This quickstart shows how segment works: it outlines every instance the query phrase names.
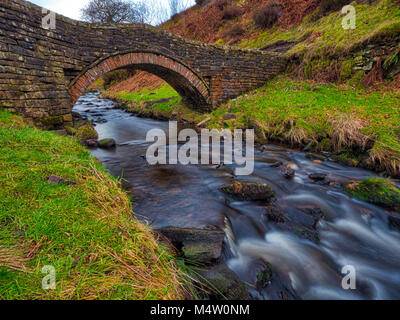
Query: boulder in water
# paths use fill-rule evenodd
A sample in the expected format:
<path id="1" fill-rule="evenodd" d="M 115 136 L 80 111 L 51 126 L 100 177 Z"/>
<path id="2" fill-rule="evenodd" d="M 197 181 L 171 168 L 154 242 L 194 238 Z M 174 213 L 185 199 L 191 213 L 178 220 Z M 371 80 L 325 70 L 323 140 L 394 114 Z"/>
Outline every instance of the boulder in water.
<path id="1" fill-rule="evenodd" d="M 205 270 L 203 269 L 195 271 L 200 275 L 199 281 L 204 284 L 205 289 L 209 291 L 208 298 L 211 300 L 249 300 L 249 293 L 247 289 L 246 284 L 240 280 L 236 274 L 223 262 L 219 264 L 215 265 L 210 268 Z"/>
<path id="2" fill-rule="evenodd" d="M 353 183 L 349 184 L 345 187 L 346 191 L 353 196 L 360 199 L 373 204 L 379 206 L 399 212 L 400 212 L 400 189 L 393 184 L 390 179 L 376 178 L 367 178 L 367 179 Z"/>
<path id="3" fill-rule="evenodd" d="M 294 169 L 290 167 L 285 167 L 287 168 L 283 168 L 281 172 L 282 172 L 283 176 L 287 179 L 292 179 L 295 175 L 295 171 Z"/>
<path id="4" fill-rule="evenodd" d="M 197 265 L 208 265 L 214 263 L 219 260 L 221 256 L 223 243 L 225 235 L 223 231 L 216 229 L 203 229 L 187 228 L 165 227 L 158 230 L 156 230 L 170 240 L 176 248 L 180 250 L 187 262 Z"/>
<path id="5" fill-rule="evenodd" d="M 309 176 L 310 179 L 317 181 L 321 181 L 325 180 L 325 179 L 327 176 L 327 174 L 321 173 L 315 172 L 317 173 L 311 173 Z"/>
<path id="6" fill-rule="evenodd" d="M 96 131 L 93 127 L 92 125 L 88 124 L 79 128 L 76 133 L 76 137 L 79 141 L 84 143 L 86 140 L 93 139 L 97 140 L 98 136 L 97 132 Z"/>
<path id="7" fill-rule="evenodd" d="M 270 201 L 274 196 L 274 192 L 272 188 L 268 184 L 264 183 L 244 181 L 239 181 L 237 180 L 232 183 L 223 185 L 220 188 L 221 191 L 232 196 L 233 197 L 239 200 L 252 200 L 256 201 L 257 200 Z"/>
<path id="8" fill-rule="evenodd" d="M 267 205 L 266 211 L 264 214 L 268 221 L 278 223 L 284 223 L 286 222 L 285 213 L 279 208 L 273 205 L 269 205 L 268 207 Z"/>
<path id="9" fill-rule="evenodd" d="M 116 145 L 116 141 L 114 139 L 108 138 L 107 138 L 100 140 L 98 143 L 99 148 L 107 149 L 114 148 Z"/>

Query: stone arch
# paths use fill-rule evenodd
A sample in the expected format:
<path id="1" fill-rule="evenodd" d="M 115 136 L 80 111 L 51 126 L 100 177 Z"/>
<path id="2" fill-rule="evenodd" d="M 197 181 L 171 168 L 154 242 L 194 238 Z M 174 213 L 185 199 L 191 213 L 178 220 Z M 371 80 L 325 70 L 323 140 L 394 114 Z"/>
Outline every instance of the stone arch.
<path id="1" fill-rule="evenodd" d="M 139 70 L 146 71 L 160 77 L 172 86 L 181 96 L 186 101 L 195 107 L 206 108 L 210 103 L 210 96 L 209 89 L 205 82 L 192 70 L 179 61 L 161 54 L 149 52 L 129 52 L 125 53 L 119 53 L 108 56 L 97 61 L 91 65 L 72 81 L 69 87 L 69 93 L 71 101 L 71 106 L 73 106 L 79 98 L 90 86 L 94 82 L 103 75 L 108 72 L 130 66 L 132 66 Z"/>

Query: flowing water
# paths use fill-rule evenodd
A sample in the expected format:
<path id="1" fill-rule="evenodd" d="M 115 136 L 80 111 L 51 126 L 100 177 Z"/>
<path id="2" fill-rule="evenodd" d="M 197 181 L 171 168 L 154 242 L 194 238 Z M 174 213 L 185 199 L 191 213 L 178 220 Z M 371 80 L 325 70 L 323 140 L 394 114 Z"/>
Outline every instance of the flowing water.
<path id="1" fill-rule="evenodd" d="M 148 222 L 155 228 L 170 226 L 196 228 L 207 228 L 216 226 L 226 231 L 225 260 L 241 279 L 249 284 L 249 289 L 254 299 L 400 299 L 400 232 L 391 226 L 391 217 L 399 217 L 393 213 L 350 197 L 343 190 L 341 183 L 368 178 L 376 174 L 369 171 L 347 167 L 331 161 L 318 162 L 307 159 L 305 153 L 270 144 L 266 149 L 255 153 L 255 171 L 246 180 L 268 183 L 276 192 L 276 200 L 272 206 L 261 202 L 241 202 L 232 200 L 217 189 L 223 184 L 231 182 L 235 165 L 227 165 L 219 168 L 214 165 L 148 165 L 145 159 L 146 149 L 152 143 L 146 142 L 146 134 L 150 129 L 159 128 L 168 132 L 168 123 L 135 117 L 121 110 L 113 109 L 114 101 L 97 98 L 96 93 L 89 93 L 79 99 L 73 110 L 95 121 L 100 138 L 114 138 L 118 146 L 113 150 L 91 149 L 92 154 L 100 160 L 115 177 L 123 177 L 125 186 L 134 194 L 134 210 L 139 218 Z M 343 290 L 342 285 L 342 268 L 347 265 L 354 266 L 356 273 L 356 289 Z M 291 180 L 284 179 L 277 162 L 292 165 L 296 170 L 296 177 Z M 268 270 L 268 264 L 272 267 L 272 277 L 262 284 L 258 280 L 262 270 Z M 315 182 L 308 177 L 312 173 L 324 173 L 328 175 L 324 182 Z"/>

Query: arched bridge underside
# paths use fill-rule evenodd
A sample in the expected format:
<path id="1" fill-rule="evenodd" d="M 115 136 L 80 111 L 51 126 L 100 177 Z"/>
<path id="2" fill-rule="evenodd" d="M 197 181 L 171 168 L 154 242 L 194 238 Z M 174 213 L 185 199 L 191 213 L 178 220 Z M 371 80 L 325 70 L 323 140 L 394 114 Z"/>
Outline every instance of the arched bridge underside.
<path id="1" fill-rule="evenodd" d="M 43 18 L 47 15 L 42 12 L 42 8 L 23 0 L 1 0 L 0 7 L 0 106 L 22 114 L 38 123 L 49 117 L 60 119 L 66 124 L 72 121 L 71 111 L 74 104 L 93 82 L 107 72 L 126 67 L 132 67 L 152 73 L 167 81 L 193 108 L 205 110 L 222 102 L 264 84 L 266 80 L 283 71 L 286 66 L 286 59 L 280 54 L 212 45 L 187 40 L 150 26 L 133 24 L 110 25 L 92 24 L 75 21 L 59 15 L 55 16 L 55 28 L 50 30 L 43 28 Z"/>

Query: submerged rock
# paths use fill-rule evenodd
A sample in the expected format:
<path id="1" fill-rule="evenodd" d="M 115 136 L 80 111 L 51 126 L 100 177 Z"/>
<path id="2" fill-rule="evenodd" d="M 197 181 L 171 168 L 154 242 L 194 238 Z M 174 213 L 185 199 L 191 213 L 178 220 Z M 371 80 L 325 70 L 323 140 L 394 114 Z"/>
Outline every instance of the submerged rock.
<path id="1" fill-rule="evenodd" d="M 96 120 L 93 122 L 100 124 L 107 123 L 108 121 L 107 120 L 103 118 L 100 118 Z"/>
<path id="2" fill-rule="evenodd" d="M 271 205 L 269 205 L 268 207 L 267 205 L 266 211 L 264 214 L 268 221 L 278 223 L 285 223 L 286 221 L 285 215 L 283 211 L 279 208 L 275 206 Z"/>
<path id="3" fill-rule="evenodd" d="M 232 196 L 233 197 L 239 200 L 261 200 L 268 201 L 272 199 L 275 195 L 273 190 L 268 184 L 264 183 L 244 181 L 237 181 L 237 180 L 232 183 L 223 185 L 220 188 L 221 191 Z"/>
<path id="4" fill-rule="evenodd" d="M 310 152 L 306 153 L 306 158 L 310 159 L 311 160 L 318 160 L 323 161 L 327 160 L 326 156 L 325 156 L 321 154 L 313 153 Z"/>
<path id="5" fill-rule="evenodd" d="M 223 262 L 220 263 L 206 270 L 202 269 L 196 271 L 200 276 L 201 283 L 206 283 L 202 286 L 208 291 L 208 298 L 212 300 L 245 300 L 249 299 L 249 293 L 245 283 L 241 281 L 235 273 Z"/>
<path id="6" fill-rule="evenodd" d="M 270 164 L 271 169 L 272 168 L 277 168 L 283 165 L 284 164 L 280 161 L 277 161 Z"/>
<path id="7" fill-rule="evenodd" d="M 256 288 L 259 292 L 260 291 L 265 288 L 270 284 L 272 277 L 273 273 L 272 271 L 272 267 L 269 263 L 265 265 L 263 269 L 258 271 L 257 274 L 256 279 L 257 277 L 256 284 Z"/>
<path id="8" fill-rule="evenodd" d="M 172 244 L 179 250 L 180 250 L 187 262 L 196 265 L 208 265 L 214 263 L 220 259 L 222 251 L 222 248 L 225 234 L 222 230 L 203 229 L 167 227 L 156 230 L 171 241 Z"/>
<path id="9" fill-rule="evenodd" d="M 114 148 L 116 145 L 116 141 L 114 139 L 108 138 L 107 138 L 100 140 L 98 143 L 98 147 L 100 148 L 107 149 Z"/>
<path id="10" fill-rule="evenodd" d="M 400 213 L 395 212 L 391 212 L 388 216 L 388 218 L 389 226 L 400 231 Z"/>
<path id="11" fill-rule="evenodd" d="M 292 179 L 295 175 L 295 170 L 293 168 L 289 167 L 285 168 L 284 167 L 281 171 L 283 175 L 286 179 Z"/>
<path id="12" fill-rule="evenodd" d="M 327 176 L 327 174 L 321 173 L 311 173 L 309 176 L 310 179 L 317 181 L 321 181 L 325 180 L 325 179 Z"/>

